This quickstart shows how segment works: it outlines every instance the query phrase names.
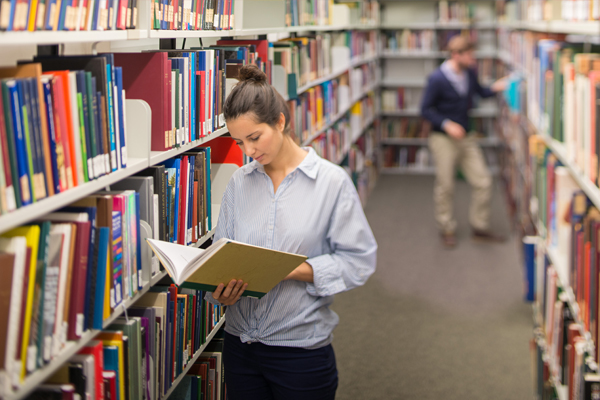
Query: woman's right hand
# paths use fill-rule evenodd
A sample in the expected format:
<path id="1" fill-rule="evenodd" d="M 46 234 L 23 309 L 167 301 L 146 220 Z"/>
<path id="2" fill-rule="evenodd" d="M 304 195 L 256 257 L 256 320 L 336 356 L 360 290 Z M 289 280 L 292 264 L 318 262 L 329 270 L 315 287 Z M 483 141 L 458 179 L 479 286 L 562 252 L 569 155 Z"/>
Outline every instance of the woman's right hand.
<path id="1" fill-rule="evenodd" d="M 235 304 L 239 299 L 242 295 L 246 288 L 247 288 L 248 284 L 243 282 L 243 280 L 238 280 L 232 279 L 226 287 L 223 283 L 219 284 L 213 293 L 213 298 L 218 301 L 222 304 L 228 306 Z"/>

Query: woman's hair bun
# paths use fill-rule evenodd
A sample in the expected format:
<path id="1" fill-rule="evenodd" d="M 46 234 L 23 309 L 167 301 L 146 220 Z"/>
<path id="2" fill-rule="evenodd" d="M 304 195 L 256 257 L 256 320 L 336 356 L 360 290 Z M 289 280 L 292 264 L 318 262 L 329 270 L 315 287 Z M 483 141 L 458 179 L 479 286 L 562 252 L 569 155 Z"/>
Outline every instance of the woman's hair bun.
<path id="1" fill-rule="evenodd" d="M 255 64 L 249 64 L 242 67 L 239 72 L 239 78 L 240 82 L 249 81 L 253 81 L 259 83 L 266 82 L 267 78 L 264 72 L 261 71 Z"/>

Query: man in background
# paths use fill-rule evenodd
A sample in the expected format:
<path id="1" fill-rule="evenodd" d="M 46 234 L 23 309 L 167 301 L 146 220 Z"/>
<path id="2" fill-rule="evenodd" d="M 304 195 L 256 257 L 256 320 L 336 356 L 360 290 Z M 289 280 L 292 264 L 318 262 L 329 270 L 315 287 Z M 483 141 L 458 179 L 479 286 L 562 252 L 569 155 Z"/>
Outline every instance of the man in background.
<path id="1" fill-rule="evenodd" d="M 506 84 L 504 79 L 497 81 L 489 88 L 480 87 L 475 70 L 474 45 L 465 36 L 454 36 L 449 43 L 450 57 L 436 70 L 429 76 L 421 107 L 421 115 L 432 123 L 432 131 L 429 138 L 429 146 L 436 165 L 436 178 L 434 190 L 435 216 L 441 235 L 443 244 L 449 248 L 457 246 L 456 233 L 457 223 L 453 215 L 453 196 L 457 163 L 472 188 L 472 196 L 469 217 L 473 238 L 486 241 L 502 241 L 503 239 L 490 231 L 490 204 L 493 180 L 475 136 L 467 133 L 469 120 L 468 111 L 472 108 L 473 98 L 476 94 L 483 98 L 490 97 L 504 90 Z"/>

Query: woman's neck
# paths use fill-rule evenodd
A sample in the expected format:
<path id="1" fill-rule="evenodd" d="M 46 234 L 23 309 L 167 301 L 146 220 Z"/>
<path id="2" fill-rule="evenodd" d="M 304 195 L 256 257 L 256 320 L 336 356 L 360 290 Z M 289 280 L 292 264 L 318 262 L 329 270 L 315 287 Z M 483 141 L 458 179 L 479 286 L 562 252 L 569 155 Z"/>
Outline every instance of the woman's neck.
<path id="1" fill-rule="evenodd" d="M 286 175 L 293 171 L 304 159 L 307 154 L 307 152 L 299 147 L 290 136 L 284 135 L 283 143 L 277 157 L 264 167 L 267 174 L 282 174 Z"/>

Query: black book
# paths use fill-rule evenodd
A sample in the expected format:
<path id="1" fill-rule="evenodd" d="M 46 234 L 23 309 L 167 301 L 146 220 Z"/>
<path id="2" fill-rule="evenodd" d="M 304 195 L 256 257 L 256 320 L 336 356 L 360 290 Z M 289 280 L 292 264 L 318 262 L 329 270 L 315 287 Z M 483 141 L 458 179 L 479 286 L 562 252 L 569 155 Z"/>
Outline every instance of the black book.
<path id="1" fill-rule="evenodd" d="M 595 400 L 600 399 L 600 375 L 591 373 L 584 374 L 584 393 L 583 400 Z"/>
<path id="2" fill-rule="evenodd" d="M 44 197 L 48 196 L 49 192 L 45 175 L 45 168 L 41 125 L 40 106 L 39 101 L 38 82 L 36 78 L 27 79 L 29 88 L 30 124 L 31 129 L 30 136 L 32 133 L 32 140 L 35 141 L 35 151 L 38 164 L 38 168 L 42 174 L 40 184 L 41 188 L 44 192 Z"/>
<path id="3" fill-rule="evenodd" d="M 41 192 L 41 184 L 44 180 L 43 155 L 40 159 L 41 152 L 41 148 L 38 152 L 38 147 L 42 143 L 37 141 L 33 125 L 31 98 L 30 83 L 29 79 L 20 79 L 18 82 L 20 107 L 24 108 L 22 123 L 24 134 L 28 134 L 30 148 L 28 150 L 32 161 L 33 173 L 33 179 L 31 183 L 33 188 L 36 200 L 40 199 L 45 197 L 45 193 Z M 24 114 L 26 110 L 27 117 L 26 119 Z"/>
<path id="4" fill-rule="evenodd" d="M 75 387 L 75 392 L 79 395 L 81 399 L 86 399 L 86 377 L 83 368 L 83 364 L 79 363 L 70 363 L 68 367 L 69 375 L 69 380 Z"/>

